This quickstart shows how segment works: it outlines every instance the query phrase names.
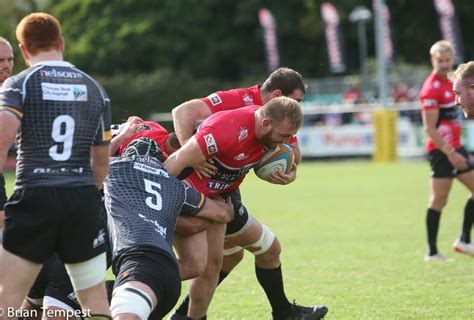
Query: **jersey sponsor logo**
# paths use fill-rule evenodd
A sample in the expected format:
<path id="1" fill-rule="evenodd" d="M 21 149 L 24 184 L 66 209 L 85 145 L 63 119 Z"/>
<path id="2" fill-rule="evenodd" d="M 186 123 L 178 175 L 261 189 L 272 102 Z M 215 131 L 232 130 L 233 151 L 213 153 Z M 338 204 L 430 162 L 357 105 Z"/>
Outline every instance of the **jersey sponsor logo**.
<path id="1" fill-rule="evenodd" d="M 72 71 L 65 71 L 57 70 L 53 68 L 54 69 L 48 70 L 43 70 L 45 69 L 40 70 L 40 75 L 43 77 L 62 78 L 83 78 L 83 76 L 81 73 Z"/>
<path id="2" fill-rule="evenodd" d="M 163 176 L 167 178 L 169 178 L 169 174 L 165 171 L 161 169 L 152 167 L 144 164 L 135 162 L 133 168 L 140 171 L 153 174 L 156 175 Z"/>
<path id="3" fill-rule="evenodd" d="M 206 186 L 208 189 L 215 190 L 225 190 L 230 187 L 230 184 L 219 181 L 209 180 L 208 182 L 207 180 Z"/>
<path id="4" fill-rule="evenodd" d="M 213 154 L 218 152 L 218 150 L 216 142 L 214 137 L 212 133 L 205 135 L 204 136 L 207 150 L 209 154 Z"/>
<path id="5" fill-rule="evenodd" d="M 215 93 L 212 94 L 207 97 L 211 102 L 212 105 L 215 106 L 221 103 L 222 103 L 222 101 L 220 97 L 220 96 Z"/>
<path id="6" fill-rule="evenodd" d="M 34 168 L 33 171 L 34 174 L 50 174 L 69 173 L 80 174 L 84 173 L 84 168 L 82 167 L 77 167 L 69 168 L 65 167 L 61 167 L 59 168 Z"/>
<path id="7" fill-rule="evenodd" d="M 238 154 L 238 155 L 234 157 L 234 159 L 239 161 L 247 159 L 249 155 L 248 155 L 244 153 L 242 153 Z"/>
<path id="8" fill-rule="evenodd" d="M 167 232 L 167 228 L 162 226 L 157 222 L 159 221 L 149 219 L 145 216 L 141 214 L 138 214 L 138 216 L 144 220 L 146 222 L 148 222 L 155 226 L 154 230 L 158 232 L 161 236 L 166 237 Z"/>
<path id="9" fill-rule="evenodd" d="M 437 89 L 441 87 L 441 83 L 440 82 L 436 80 L 436 81 L 433 82 L 433 87 Z"/>
<path id="10" fill-rule="evenodd" d="M 248 129 L 243 127 L 241 127 L 239 131 L 238 140 L 238 142 L 240 142 L 247 138 L 248 136 Z"/>
<path id="11" fill-rule="evenodd" d="M 42 96 L 43 100 L 62 101 L 88 101 L 87 90 L 87 86 L 85 85 L 60 84 L 49 83 L 41 82 L 42 92 Z"/>
<path id="12" fill-rule="evenodd" d="M 450 91 L 445 91 L 444 95 L 445 97 L 446 98 L 450 98 L 452 95 Z"/>
<path id="13" fill-rule="evenodd" d="M 253 105 L 254 103 L 253 99 L 250 95 L 246 94 L 242 97 L 243 102 L 246 106 Z"/>

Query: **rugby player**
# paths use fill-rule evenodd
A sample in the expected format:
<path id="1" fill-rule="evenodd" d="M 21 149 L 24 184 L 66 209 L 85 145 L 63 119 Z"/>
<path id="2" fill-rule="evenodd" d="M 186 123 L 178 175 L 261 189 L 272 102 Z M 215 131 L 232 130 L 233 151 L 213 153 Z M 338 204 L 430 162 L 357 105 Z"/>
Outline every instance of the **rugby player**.
<path id="1" fill-rule="evenodd" d="M 431 166 L 430 191 L 430 197 L 426 217 L 427 236 L 429 249 L 424 261 L 450 261 L 450 259 L 440 253 L 437 247 L 437 237 L 441 213 L 447 202 L 454 178 L 458 179 L 471 193 L 470 197 L 467 201 L 464 210 L 464 219 L 462 225 L 460 238 L 454 242 L 453 247 L 455 251 L 468 254 L 474 257 L 474 246 L 471 242 L 471 231 L 474 218 L 474 172 L 468 160 L 468 154 L 461 144 L 461 127 L 456 106 L 455 96 L 453 92 L 452 82 L 448 78 L 448 73 L 452 70 L 454 53 L 450 43 L 446 41 L 437 41 L 430 49 L 431 61 L 433 69 L 431 73 L 425 81 L 419 94 L 422 106 L 422 117 L 425 131 L 428 135 L 425 149 Z"/>
<path id="2" fill-rule="evenodd" d="M 64 45 L 59 22 L 51 15 L 44 13 L 32 13 L 22 19 L 17 27 L 16 32 L 22 55 L 29 68 L 5 81 L 0 91 L 0 170 L 4 166 L 8 150 L 17 134 L 18 155 L 15 188 L 5 207 L 5 224 L 3 246 L 0 250 L 0 307 L 4 310 L 17 310 L 43 265 L 55 252 L 65 264 L 73 286 L 82 308 L 90 310 L 89 319 L 109 319 L 110 313 L 103 281 L 106 270 L 103 234 L 99 224 L 100 188 L 107 174 L 109 165 L 110 119 L 110 102 L 105 92 L 95 80 L 63 59 Z"/>
<path id="3" fill-rule="evenodd" d="M 165 163 L 167 170 L 172 174 L 178 174 L 183 168 L 196 165 L 212 157 L 217 170 L 209 177 L 200 178 L 195 171 L 184 181 L 194 188 L 210 196 L 228 194 L 237 189 L 250 169 L 255 166 L 268 150 L 276 147 L 278 143 L 287 143 L 296 133 L 301 124 L 302 116 L 301 110 L 297 101 L 287 97 L 277 97 L 267 102 L 263 107 L 255 105 L 234 110 L 219 112 L 206 119 L 200 126 L 196 134 L 180 149 L 171 155 Z M 209 249 L 208 265 L 204 274 L 191 282 L 190 289 L 190 303 L 187 316 L 192 318 L 201 319 L 206 317 L 206 313 L 217 282 L 222 261 L 218 259 L 222 254 L 222 244 L 215 246 L 219 238 L 210 237 L 208 229 L 208 237 L 214 244 L 214 250 Z M 254 253 L 257 257 L 268 250 L 274 241 L 274 236 L 269 230 L 254 219 L 247 219 L 246 223 L 238 230 L 232 239 L 233 243 Z M 274 319 L 294 318 L 301 319 L 319 319 L 327 313 L 327 307 L 303 307 L 288 303 L 287 309 L 282 305 L 282 313 L 275 312 L 279 308 L 274 308 Z M 275 283 L 267 283 L 269 290 L 278 289 L 282 284 L 281 279 Z M 262 265 L 269 262 L 262 260 Z M 277 270 L 281 272 L 277 264 Z M 269 277 L 263 280 L 268 281 Z"/>
<path id="4" fill-rule="evenodd" d="M 281 247 L 279 240 L 268 227 L 263 225 L 252 217 L 242 202 L 239 188 L 230 193 L 236 210 L 234 220 L 227 225 L 223 266 L 219 276 L 219 283 L 224 280 L 234 267 L 242 260 L 244 252 L 242 248 L 236 245 L 232 238 L 237 236 L 246 237 L 249 232 L 257 240 L 265 237 L 271 240 L 260 251 L 247 247 L 248 251 L 254 251 L 257 279 L 264 290 L 271 305 L 275 319 L 285 319 L 285 315 L 301 314 L 303 310 L 308 310 L 290 303 L 285 295 L 280 257 Z M 297 72 L 288 68 L 280 68 L 271 74 L 262 85 L 216 92 L 205 98 L 190 100 L 173 109 L 173 119 L 175 130 L 182 145 L 194 134 L 196 122 L 204 119 L 220 111 L 230 110 L 244 107 L 252 104 L 261 105 L 276 97 L 287 96 L 299 102 L 303 99 L 306 89 L 302 76 Z M 287 184 L 295 180 L 296 176 L 296 165 L 288 175 L 281 173 L 272 177 L 274 183 Z M 186 297 L 171 319 L 185 319 L 188 309 L 189 297 Z M 208 163 L 195 166 L 198 175 L 208 177 L 216 168 Z M 296 164 L 300 162 L 301 158 L 297 140 L 292 137 L 289 142 L 296 154 Z M 245 231 L 244 235 L 238 236 Z M 212 162 L 212 158 L 207 161 Z"/>
<path id="5" fill-rule="evenodd" d="M 456 104 L 462 109 L 464 114 L 466 118 L 470 119 L 474 118 L 474 60 L 463 64 L 460 64 L 454 72 L 450 74 L 450 79 L 453 83 L 453 91 L 456 97 Z"/>
<path id="6" fill-rule="evenodd" d="M 4 38 L 0 36 L 0 88 L 4 81 L 11 75 L 14 64 L 14 60 L 13 51 L 11 46 L 9 42 Z M 4 212 L 3 208 L 5 204 L 7 198 L 5 190 L 5 182 L 4 177 L 2 173 L 2 168 L 0 168 L 0 242 L 2 238 L 2 233 L 4 221 Z"/>
<path id="7" fill-rule="evenodd" d="M 160 319 L 169 312 L 176 302 L 180 294 L 181 283 L 180 270 L 172 249 L 172 239 L 178 215 L 193 215 L 222 224 L 233 219 L 233 209 L 230 199 L 226 202 L 208 199 L 201 193 L 187 186 L 165 171 L 159 159 L 163 159 L 163 154 L 155 141 L 149 138 L 138 138 L 129 143 L 122 153 L 122 157 L 111 162 L 110 172 L 105 182 L 104 190 L 112 252 L 112 268 L 117 277 L 111 303 L 111 309 L 114 319 Z"/>

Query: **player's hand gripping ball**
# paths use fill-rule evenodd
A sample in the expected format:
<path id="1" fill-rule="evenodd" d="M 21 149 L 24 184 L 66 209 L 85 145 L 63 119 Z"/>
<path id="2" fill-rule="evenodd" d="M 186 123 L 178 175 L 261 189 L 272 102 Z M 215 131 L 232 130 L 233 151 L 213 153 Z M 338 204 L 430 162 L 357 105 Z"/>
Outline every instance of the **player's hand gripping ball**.
<path id="1" fill-rule="evenodd" d="M 260 178 L 264 180 L 268 180 L 268 177 L 271 173 L 276 172 L 274 173 L 281 172 L 287 174 L 291 169 L 295 160 L 295 155 L 291 147 L 285 144 L 279 144 L 276 148 L 267 152 L 254 169 L 255 174 Z"/>

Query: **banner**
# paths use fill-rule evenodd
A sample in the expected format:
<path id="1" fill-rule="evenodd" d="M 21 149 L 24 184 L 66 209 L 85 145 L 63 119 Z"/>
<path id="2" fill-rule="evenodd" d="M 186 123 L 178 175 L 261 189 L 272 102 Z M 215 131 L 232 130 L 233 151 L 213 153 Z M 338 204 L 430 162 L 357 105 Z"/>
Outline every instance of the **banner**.
<path id="1" fill-rule="evenodd" d="M 266 8 L 259 9 L 259 21 L 263 29 L 264 33 L 264 41 L 266 54 L 267 66 L 269 72 L 272 72 L 277 69 L 280 65 L 280 60 L 278 48 L 277 37 L 276 32 L 277 28 L 277 24 L 275 19 L 272 13 Z"/>
<path id="2" fill-rule="evenodd" d="M 390 25 L 390 18 L 391 20 L 390 12 L 386 4 L 384 3 L 383 2 L 382 7 L 383 32 L 384 44 L 384 51 L 386 62 L 390 66 L 393 62 L 393 58 L 394 54 Z"/>
<path id="3" fill-rule="evenodd" d="M 325 24 L 325 31 L 327 47 L 330 69 L 332 73 L 340 73 L 345 71 L 346 69 L 345 57 L 344 56 L 341 44 L 341 36 L 342 32 L 339 25 L 340 20 L 336 9 L 331 3 L 325 2 L 321 4 L 321 12 L 322 18 Z"/>
<path id="4" fill-rule="evenodd" d="M 462 39 L 460 31 L 459 23 L 456 15 L 454 6 L 451 0 L 434 0 L 434 4 L 439 16 L 439 21 L 443 39 L 448 41 L 452 44 L 454 52 L 454 63 L 457 64 L 464 62 L 464 49 L 462 43 Z"/>

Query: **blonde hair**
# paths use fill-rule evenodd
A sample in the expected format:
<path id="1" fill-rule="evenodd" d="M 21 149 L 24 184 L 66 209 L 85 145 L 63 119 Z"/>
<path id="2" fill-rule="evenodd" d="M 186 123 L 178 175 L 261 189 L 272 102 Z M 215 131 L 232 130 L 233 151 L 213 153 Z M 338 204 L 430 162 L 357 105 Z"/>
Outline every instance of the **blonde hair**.
<path id="1" fill-rule="evenodd" d="M 289 97 L 281 96 L 282 97 L 277 97 L 270 100 L 263 106 L 259 110 L 260 114 L 265 117 L 270 118 L 274 124 L 278 124 L 288 119 L 293 129 L 299 129 L 302 123 L 303 114 L 299 103 L 295 100 Z"/>
<path id="2" fill-rule="evenodd" d="M 474 61 L 469 61 L 471 62 L 464 63 L 459 65 L 455 71 L 449 74 L 449 77 L 451 81 L 461 80 L 463 82 L 466 80 L 474 81 Z"/>
<path id="3" fill-rule="evenodd" d="M 441 54 L 447 52 L 454 54 L 454 51 L 450 42 L 445 40 L 441 40 L 439 41 L 438 41 L 432 45 L 429 52 L 430 52 L 431 57 L 439 56 Z"/>

